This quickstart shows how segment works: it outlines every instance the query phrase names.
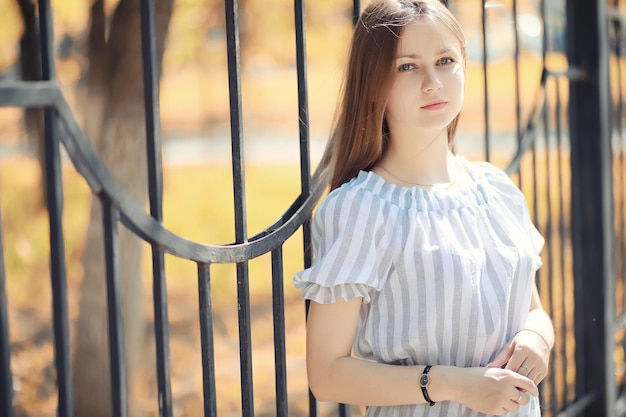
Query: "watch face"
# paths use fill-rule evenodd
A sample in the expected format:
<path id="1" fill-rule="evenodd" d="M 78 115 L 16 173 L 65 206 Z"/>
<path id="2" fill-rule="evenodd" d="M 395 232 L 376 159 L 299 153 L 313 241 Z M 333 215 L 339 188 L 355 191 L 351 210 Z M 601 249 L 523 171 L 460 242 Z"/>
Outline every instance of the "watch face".
<path id="1" fill-rule="evenodd" d="M 428 385 L 429 381 L 429 376 L 426 374 L 422 374 L 419 380 L 420 386 L 425 387 Z"/>

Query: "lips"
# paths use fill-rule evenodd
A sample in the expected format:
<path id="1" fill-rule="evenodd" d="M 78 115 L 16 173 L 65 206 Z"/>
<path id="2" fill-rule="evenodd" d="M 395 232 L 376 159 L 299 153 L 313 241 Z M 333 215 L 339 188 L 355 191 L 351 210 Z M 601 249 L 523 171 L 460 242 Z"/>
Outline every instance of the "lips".
<path id="1" fill-rule="evenodd" d="M 426 110 L 438 110 L 444 108 L 447 104 L 447 102 L 442 100 L 434 100 L 429 103 L 421 107 L 422 108 Z"/>

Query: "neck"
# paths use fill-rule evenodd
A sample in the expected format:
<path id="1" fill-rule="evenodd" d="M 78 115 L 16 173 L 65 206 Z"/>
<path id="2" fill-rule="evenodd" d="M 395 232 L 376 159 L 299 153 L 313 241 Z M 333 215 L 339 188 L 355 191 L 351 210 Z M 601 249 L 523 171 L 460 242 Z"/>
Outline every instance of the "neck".
<path id="1" fill-rule="evenodd" d="M 451 153 L 448 146 L 447 130 L 442 132 L 434 133 L 429 136 L 424 135 L 420 138 L 406 136 L 404 137 L 393 136 L 382 160 L 378 165 L 396 180 L 417 185 L 427 186 L 451 182 L 453 180 L 451 170 Z"/>

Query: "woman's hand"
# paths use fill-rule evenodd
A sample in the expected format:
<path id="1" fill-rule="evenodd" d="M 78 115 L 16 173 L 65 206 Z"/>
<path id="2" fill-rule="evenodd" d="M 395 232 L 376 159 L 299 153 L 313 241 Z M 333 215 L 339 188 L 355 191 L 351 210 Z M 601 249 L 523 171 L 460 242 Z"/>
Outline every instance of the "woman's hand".
<path id="1" fill-rule="evenodd" d="M 486 366 L 490 368 L 502 368 L 514 371 L 532 380 L 535 384 L 539 384 L 547 374 L 550 354 L 550 348 L 544 339 L 538 334 L 533 331 L 527 329 L 523 329 L 514 336 L 499 352 L 491 363 Z"/>
<path id="2" fill-rule="evenodd" d="M 478 412 L 500 416 L 512 411 L 518 411 L 519 407 L 526 404 L 530 401 L 530 395 L 537 396 L 538 392 L 536 384 L 528 378 L 510 370 L 498 368 L 473 367 L 475 368 L 463 368 L 457 379 L 459 392 L 458 396 L 455 400 Z"/>
<path id="3" fill-rule="evenodd" d="M 547 375 L 550 353 L 554 344 L 554 330 L 550 318 L 543 309 L 536 284 L 532 294 L 529 313 L 525 328 L 521 330 L 505 345 L 501 349 L 496 356 L 488 366 L 494 368 L 502 368 L 514 371 L 531 379 L 538 385 Z"/>

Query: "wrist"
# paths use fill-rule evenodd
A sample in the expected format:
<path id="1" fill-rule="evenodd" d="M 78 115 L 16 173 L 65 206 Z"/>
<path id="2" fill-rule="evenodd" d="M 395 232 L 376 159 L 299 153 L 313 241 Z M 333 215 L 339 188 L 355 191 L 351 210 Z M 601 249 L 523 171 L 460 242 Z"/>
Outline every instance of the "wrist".
<path id="1" fill-rule="evenodd" d="M 458 367 L 438 365 L 436 366 L 432 366 L 429 373 L 430 377 L 430 383 L 427 389 L 428 390 L 428 394 L 432 401 L 437 402 L 449 400 L 456 398 L 456 393 L 454 385 L 455 378 L 458 378 Z"/>
<path id="2" fill-rule="evenodd" d="M 429 373 L 432 368 L 433 367 L 429 365 L 424 367 L 422 373 L 419 378 L 419 383 L 425 402 L 434 407 L 435 403 L 431 398 L 428 392 L 428 390 L 431 381 L 431 377 Z"/>
<path id="3" fill-rule="evenodd" d="M 526 330 L 535 334 L 542 339 L 548 349 L 550 350 L 554 347 L 555 337 L 555 333 L 550 316 L 541 308 L 537 308 L 530 311 L 527 321 L 520 331 Z"/>
<path id="4" fill-rule="evenodd" d="M 517 332 L 518 334 L 525 331 L 527 332 L 531 332 L 538 336 L 545 344 L 549 352 L 550 351 L 551 351 L 553 347 L 553 338 L 549 338 L 542 334 L 538 331 L 531 328 L 526 327 L 521 329 Z"/>

